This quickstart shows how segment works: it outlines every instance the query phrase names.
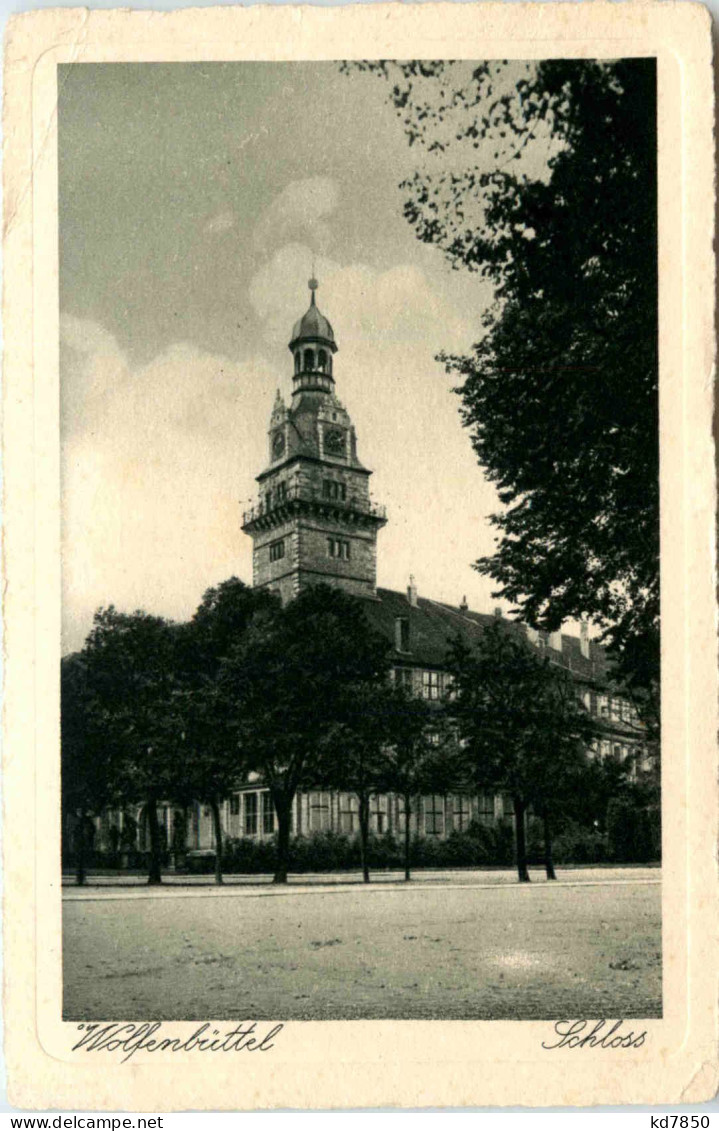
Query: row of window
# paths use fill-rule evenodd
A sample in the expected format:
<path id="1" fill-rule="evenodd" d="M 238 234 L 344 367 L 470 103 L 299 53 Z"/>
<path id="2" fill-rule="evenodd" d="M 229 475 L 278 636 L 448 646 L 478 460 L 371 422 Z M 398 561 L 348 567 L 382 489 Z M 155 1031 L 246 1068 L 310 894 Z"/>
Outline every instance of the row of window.
<path id="1" fill-rule="evenodd" d="M 465 796 L 431 795 L 423 798 L 420 818 L 426 835 L 443 836 L 449 821 L 456 831 L 467 830 L 472 818 L 471 800 Z M 239 818 L 241 814 L 241 797 L 243 798 L 241 832 L 245 836 L 256 836 L 260 830 L 265 835 L 271 835 L 275 830 L 275 814 L 270 792 L 233 794 L 230 799 L 230 816 Z M 331 827 L 330 793 L 321 791 L 309 793 L 309 832 L 328 831 Z M 359 802 L 355 794 L 340 793 L 338 799 L 339 832 L 352 834 L 359 831 Z M 373 795 L 370 801 L 370 828 L 379 835 L 390 829 L 389 799 L 387 795 Z M 495 816 L 495 802 L 493 793 L 482 793 L 477 800 L 477 816 L 482 823 L 491 823 Z M 403 800 L 397 797 L 394 826 L 397 831 L 404 831 L 405 813 Z M 416 801 L 411 812 L 414 817 L 417 812 Z"/>
<path id="2" fill-rule="evenodd" d="M 454 830 L 461 831 L 467 830 L 472 818 L 470 798 L 463 796 L 446 797 L 442 795 L 424 796 L 420 815 L 426 835 L 444 836 L 446 826 L 450 821 Z M 330 794 L 325 792 L 314 792 L 309 794 L 309 831 L 328 831 L 331 827 Z M 356 795 L 348 793 L 340 793 L 338 799 L 339 832 L 351 834 L 359 831 L 359 804 Z M 385 795 L 373 795 L 370 800 L 370 828 L 379 835 L 390 829 L 389 813 L 389 798 Z M 495 815 L 494 794 L 485 793 L 479 795 L 477 815 L 481 822 L 493 822 Z M 404 831 L 405 815 L 404 803 L 400 797 L 396 800 L 395 831 Z M 417 812 L 416 801 L 412 809 L 413 818 Z"/>
<path id="3" fill-rule="evenodd" d="M 582 694 L 582 700 L 588 712 L 601 718 L 638 726 L 639 718 L 636 708 L 625 699 L 604 694 L 598 696 L 585 690 Z M 422 675 L 422 694 L 425 699 L 438 700 L 451 694 L 451 678 L 448 674 L 437 671 L 423 670 Z M 395 621 L 396 635 L 395 645 L 398 651 L 409 651 L 409 622 L 407 618 L 398 617 Z M 413 668 L 394 668 L 394 683 L 410 691 L 414 688 Z"/>
<path id="4" fill-rule="evenodd" d="M 264 501 L 266 509 L 270 510 L 288 499 L 288 486 L 286 481 L 282 481 L 265 492 Z M 347 501 L 347 489 L 345 483 L 332 480 L 323 480 L 322 489 L 322 495 L 324 499 L 335 501 Z"/>
<path id="5" fill-rule="evenodd" d="M 608 758 L 611 756 L 622 762 L 632 758 L 635 769 L 639 758 L 644 756 L 643 748 L 634 744 L 618 743 L 609 739 L 595 740 L 591 744 L 592 753 L 602 759 Z"/>
<path id="6" fill-rule="evenodd" d="M 327 553 L 330 558 L 349 561 L 351 557 L 351 544 L 347 539 L 327 538 Z M 277 562 L 285 557 L 285 539 L 279 539 L 269 544 L 269 559 L 271 563 Z"/>
<path id="7" fill-rule="evenodd" d="M 449 674 L 434 670 L 421 670 L 421 691 L 422 697 L 428 700 L 439 700 L 450 694 L 452 680 Z M 410 693 L 414 690 L 414 668 L 396 668 L 392 671 L 395 685 L 403 688 Z"/>
<path id="8" fill-rule="evenodd" d="M 626 699 L 616 696 L 611 696 L 607 694 L 596 694 L 587 690 L 582 693 L 582 700 L 587 711 L 591 714 L 603 719 L 635 725 L 639 725 L 639 717 L 636 707 Z"/>
<path id="9" fill-rule="evenodd" d="M 295 354 L 295 372 L 299 373 L 303 371 L 310 372 L 317 370 L 324 372 L 331 373 L 331 357 L 324 349 L 320 349 L 316 352 L 312 349 L 305 349 L 304 351 L 298 350 Z"/>

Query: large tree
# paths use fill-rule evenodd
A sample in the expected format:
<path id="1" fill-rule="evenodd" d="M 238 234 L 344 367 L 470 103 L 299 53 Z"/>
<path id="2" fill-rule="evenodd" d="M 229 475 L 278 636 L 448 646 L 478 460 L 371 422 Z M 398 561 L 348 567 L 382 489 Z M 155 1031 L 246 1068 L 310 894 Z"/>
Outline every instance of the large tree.
<path id="1" fill-rule="evenodd" d="M 161 618 L 138 611 L 132 614 L 119 613 L 113 606 L 96 612 L 92 630 L 81 653 L 88 685 L 108 749 L 114 759 L 114 775 L 118 796 L 127 801 L 143 802 L 150 839 L 148 884 L 160 884 L 162 877 L 162 841 L 158 818 L 158 804 L 178 795 L 186 768 L 182 738 L 183 725 L 177 660 L 178 628 Z"/>
<path id="2" fill-rule="evenodd" d="M 552 806 L 566 779 L 586 763 L 586 748 L 594 733 L 593 724 L 578 700 L 569 675 L 529 645 L 521 632 L 498 619 L 486 628 L 473 650 L 459 637 L 453 644 L 449 662 L 454 688 L 450 708 L 462 737 L 469 781 L 477 789 L 495 788 L 507 792 L 512 798 L 515 821 L 516 858 L 519 882 L 528 882 L 525 824 L 527 811 L 532 805 L 544 818 L 547 877 L 554 878 L 550 833 Z"/>
<path id="3" fill-rule="evenodd" d="M 601 627 L 618 663 L 617 676 L 641 692 L 648 721 L 658 726 L 659 648 L 659 555 L 656 96 L 656 61 L 646 58 L 614 61 L 550 60 L 535 64 L 422 62 L 359 64 L 386 77 L 410 144 L 418 151 L 416 173 L 403 183 L 405 215 L 420 239 L 439 248 L 454 267 L 482 273 L 493 284 L 495 299 L 483 318 L 482 337 L 469 355 L 444 357 L 457 379 L 463 417 L 480 464 L 498 491 L 501 507 L 491 520 L 499 532 L 495 552 L 476 563 L 528 623 L 554 630 L 567 618 L 587 616 Z"/>
<path id="4" fill-rule="evenodd" d="M 387 742 L 382 769 L 382 783 L 385 789 L 397 794 L 402 800 L 404 815 L 404 863 L 405 881 L 410 881 L 411 821 L 417 799 L 424 794 L 445 793 L 452 789 L 463 789 L 465 784 L 461 754 L 456 727 L 443 709 L 411 694 L 399 685 L 392 690 Z"/>
<path id="5" fill-rule="evenodd" d="M 323 742 L 316 784 L 353 794 L 357 798 L 359 826 L 360 856 L 364 883 L 370 882 L 368 853 L 371 797 L 381 789 L 388 745 L 391 740 L 393 697 L 390 685 L 381 686 L 374 679 L 371 683 L 347 684 L 337 702 L 336 719 L 329 728 Z"/>
<path id="6" fill-rule="evenodd" d="M 79 652 L 63 658 L 61 665 L 61 796 L 65 825 L 64 831 L 71 835 L 77 884 L 84 884 L 86 879 L 88 838 L 91 831 L 91 817 L 97 815 L 114 800 L 117 787 L 117 749 L 110 743 L 104 726 L 101 706 L 93 692 L 84 656 Z"/>
<path id="7" fill-rule="evenodd" d="M 220 676 L 223 662 L 242 639 L 256 615 L 277 607 L 277 599 L 266 590 L 252 590 L 237 578 L 233 577 L 206 591 L 191 621 L 179 629 L 178 642 L 180 688 L 178 704 L 182 717 L 182 741 L 185 752 L 185 771 L 178 787 L 185 802 L 193 798 L 209 805 L 212 814 L 215 839 L 215 881 L 222 884 L 223 833 L 220 808 L 223 801 L 241 781 L 251 767 L 238 743 L 233 711 L 225 700 Z"/>
<path id="8" fill-rule="evenodd" d="M 291 813 L 294 798 L 300 786 L 316 786 L 322 774 L 322 759 L 329 735 L 343 719 L 348 688 L 362 683 L 381 687 L 388 677 L 388 642 L 370 627 L 363 608 L 363 602 L 329 586 L 320 585 L 306 589 L 284 608 L 269 609 L 257 616 L 221 665 L 222 692 L 244 760 L 262 775 L 270 791 L 278 821 L 276 883 L 285 883 L 288 875 Z"/>

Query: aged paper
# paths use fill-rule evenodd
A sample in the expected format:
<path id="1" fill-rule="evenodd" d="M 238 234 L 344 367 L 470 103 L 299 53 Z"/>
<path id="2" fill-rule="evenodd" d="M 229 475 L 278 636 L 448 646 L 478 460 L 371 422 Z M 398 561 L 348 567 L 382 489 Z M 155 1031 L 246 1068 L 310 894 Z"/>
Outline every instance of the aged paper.
<path id="1" fill-rule="evenodd" d="M 715 500 L 712 432 L 714 341 L 712 98 L 710 20 L 700 4 L 589 5 L 376 5 L 344 9 L 290 8 L 205 9 L 168 14 L 72 9 L 25 14 L 10 21 L 6 42 L 5 119 L 5 345 L 4 389 L 6 698 L 4 719 L 5 1018 L 10 1100 L 21 1108 L 160 1110 L 499 1105 L 694 1103 L 712 1096 L 717 1088 L 717 958 L 716 621 L 713 553 Z M 659 283 L 661 455 L 663 760 L 662 1017 L 632 1018 L 615 1031 L 636 1037 L 614 1048 L 559 1040 L 552 1020 L 285 1020 L 282 1012 L 256 1029 L 266 1046 L 250 1053 L 200 1050 L 197 1020 L 168 1020 L 156 1035 L 166 1046 L 129 1051 L 114 1045 L 89 1053 L 77 1022 L 63 1020 L 59 768 L 59 664 L 61 652 L 58 179 L 58 83 L 67 65 L 421 59 L 657 58 L 658 103 Z M 235 1024 L 209 1019 L 223 1038 Z"/>

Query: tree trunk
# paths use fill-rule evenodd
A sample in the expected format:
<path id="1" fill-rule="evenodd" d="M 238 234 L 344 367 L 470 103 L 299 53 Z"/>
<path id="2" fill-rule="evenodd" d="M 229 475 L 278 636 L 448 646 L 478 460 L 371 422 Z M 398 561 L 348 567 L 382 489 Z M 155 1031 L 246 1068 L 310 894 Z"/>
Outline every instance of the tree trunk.
<path id="1" fill-rule="evenodd" d="M 158 822 L 157 805 L 156 799 L 152 798 L 147 802 L 146 813 L 150 838 L 150 854 L 148 880 L 148 885 L 158 885 L 162 883 L 161 866 L 161 846 L 160 831 Z"/>
<path id="2" fill-rule="evenodd" d="M 516 795 L 513 800 L 514 806 L 516 845 L 516 858 L 519 883 L 530 882 L 527 864 L 525 820 L 526 804 Z"/>
<path id="3" fill-rule="evenodd" d="M 219 885 L 223 884 L 222 858 L 223 848 L 223 837 L 219 803 L 217 798 L 213 797 L 210 802 L 212 814 L 215 839 L 215 882 Z"/>
<path id="4" fill-rule="evenodd" d="M 288 797 L 284 794 L 280 794 L 273 792 L 272 795 L 278 822 L 277 843 L 277 860 L 273 883 L 278 884 L 286 884 L 288 876 L 290 847 L 290 833 L 292 796 Z"/>
<path id="5" fill-rule="evenodd" d="M 411 815 L 411 799 L 409 795 L 405 795 L 404 799 L 405 819 L 404 842 L 404 865 L 405 875 L 404 877 L 406 882 L 410 881 L 410 865 L 411 833 L 410 825 Z"/>
<path id="6" fill-rule="evenodd" d="M 363 875 L 363 882 L 370 883 L 370 877 L 367 857 L 368 853 L 369 825 L 369 799 L 368 795 L 358 794 L 359 806 L 360 842 L 362 871 Z"/>
<path id="7" fill-rule="evenodd" d="M 543 827 L 545 855 L 545 867 L 547 880 L 555 880 L 557 879 L 554 867 L 552 852 L 551 829 L 551 824 L 549 814 L 546 806 L 543 811 Z"/>
<path id="8" fill-rule="evenodd" d="M 76 883 L 80 886 L 84 885 L 86 881 L 86 813 L 84 807 L 80 813 L 80 818 L 76 846 Z"/>

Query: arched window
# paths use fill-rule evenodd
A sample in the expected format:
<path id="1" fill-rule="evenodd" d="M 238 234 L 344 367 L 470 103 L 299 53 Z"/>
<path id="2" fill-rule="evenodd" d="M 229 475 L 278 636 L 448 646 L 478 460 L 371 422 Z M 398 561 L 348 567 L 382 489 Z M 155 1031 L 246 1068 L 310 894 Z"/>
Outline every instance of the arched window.
<path id="1" fill-rule="evenodd" d="M 318 367 L 321 371 L 325 372 L 327 367 L 327 355 L 325 350 L 320 349 L 318 353 Z"/>
<path id="2" fill-rule="evenodd" d="M 314 351 L 310 349 L 305 350 L 304 359 L 304 367 L 305 371 L 312 371 L 314 368 Z"/>
<path id="3" fill-rule="evenodd" d="M 301 369 L 301 354 L 299 350 L 295 354 L 295 373 L 299 373 Z"/>

